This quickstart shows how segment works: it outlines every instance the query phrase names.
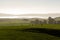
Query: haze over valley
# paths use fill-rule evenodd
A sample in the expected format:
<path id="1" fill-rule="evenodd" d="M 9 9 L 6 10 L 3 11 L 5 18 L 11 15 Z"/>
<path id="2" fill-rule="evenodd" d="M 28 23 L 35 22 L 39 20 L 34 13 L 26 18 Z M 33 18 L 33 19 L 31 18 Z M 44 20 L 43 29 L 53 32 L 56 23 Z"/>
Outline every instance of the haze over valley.
<path id="1" fill-rule="evenodd" d="M 37 14 L 39 13 L 31 14 L 21 14 L 17 15 L 9 14 L 0 13 L 0 18 L 46 18 L 51 17 L 55 18 L 56 17 L 60 17 L 60 13 L 56 13 L 44 14 Z"/>

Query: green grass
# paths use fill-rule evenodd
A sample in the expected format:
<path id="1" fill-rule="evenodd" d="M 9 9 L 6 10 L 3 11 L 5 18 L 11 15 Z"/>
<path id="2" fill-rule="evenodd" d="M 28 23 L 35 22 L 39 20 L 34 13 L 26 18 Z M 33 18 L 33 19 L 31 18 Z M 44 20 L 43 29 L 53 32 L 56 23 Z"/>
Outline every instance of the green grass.
<path id="1" fill-rule="evenodd" d="M 47 34 L 41 33 L 36 33 L 28 32 L 24 32 L 13 30 L 9 30 L 3 29 L 5 30 L 0 30 L 0 40 L 60 40 L 60 38 L 58 37 L 52 36 Z"/>
<path id="2" fill-rule="evenodd" d="M 25 24 L 15 23 L 7 24 L 9 23 L 5 24 L 0 24 L 0 29 L 16 29 L 29 28 L 42 28 L 55 29 L 60 30 L 60 24 L 42 24 L 44 25 L 38 24 L 33 24 L 35 25 L 29 24 Z"/>
<path id="3" fill-rule="evenodd" d="M 42 33 L 37 33 L 27 32 L 17 31 L 20 30 L 27 28 L 42 28 L 55 29 L 60 30 L 60 24 L 47 24 L 39 25 L 41 24 L 33 25 L 33 26 L 30 24 L 22 24 L 22 25 L 18 23 L 13 23 L 9 24 L 11 23 L 8 23 L 4 24 L 6 23 L 2 24 L 0 22 L 0 40 L 60 40 L 60 37 L 57 37 L 50 35 Z"/>

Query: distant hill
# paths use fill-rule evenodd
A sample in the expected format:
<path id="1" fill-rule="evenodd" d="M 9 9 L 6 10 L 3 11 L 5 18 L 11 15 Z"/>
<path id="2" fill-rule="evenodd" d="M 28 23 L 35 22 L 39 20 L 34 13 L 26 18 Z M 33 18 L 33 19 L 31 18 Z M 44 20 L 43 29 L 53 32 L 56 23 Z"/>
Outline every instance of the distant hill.
<path id="1" fill-rule="evenodd" d="M 2 13 L 0 13 L 0 16 L 14 16 L 14 15 Z"/>
<path id="2" fill-rule="evenodd" d="M 42 14 L 34 13 L 36 14 L 31 13 L 33 14 L 26 14 L 16 15 L 19 16 L 33 16 L 31 17 L 35 16 L 46 17 L 59 17 L 60 15 L 60 13 L 54 13 Z"/>
<path id="3" fill-rule="evenodd" d="M 39 18 L 31 18 L 28 20 L 33 21 L 37 20 L 36 19 L 40 21 L 43 21 L 47 19 Z"/>
<path id="4" fill-rule="evenodd" d="M 14 19 L 2 18 L 4 19 L 0 18 L 0 23 L 30 23 L 31 21 L 35 21 L 37 19 L 40 21 L 44 21 L 46 19 L 38 18 L 23 18 L 21 19 L 17 18 L 19 19 L 14 18 Z"/>
<path id="5" fill-rule="evenodd" d="M 55 21 L 60 21 L 60 17 L 57 17 L 53 19 L 57 20 Z"/>

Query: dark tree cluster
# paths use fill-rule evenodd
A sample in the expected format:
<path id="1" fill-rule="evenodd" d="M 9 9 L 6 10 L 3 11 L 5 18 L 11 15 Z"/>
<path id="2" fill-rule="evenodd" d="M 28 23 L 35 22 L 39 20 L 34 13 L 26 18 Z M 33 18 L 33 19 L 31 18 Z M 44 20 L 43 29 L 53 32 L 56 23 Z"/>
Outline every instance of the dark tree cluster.
<path id="1" fill-rule="evenodd" d="M 56 20 L 50 17 L 48 17 L 48 20 L 41 21 L 43 20 L 40 21 L 39 19 L 34 20 L 36 21 L 31 21 L 32 24 L 60 24 L 60 21 L 56 21 Z"/>

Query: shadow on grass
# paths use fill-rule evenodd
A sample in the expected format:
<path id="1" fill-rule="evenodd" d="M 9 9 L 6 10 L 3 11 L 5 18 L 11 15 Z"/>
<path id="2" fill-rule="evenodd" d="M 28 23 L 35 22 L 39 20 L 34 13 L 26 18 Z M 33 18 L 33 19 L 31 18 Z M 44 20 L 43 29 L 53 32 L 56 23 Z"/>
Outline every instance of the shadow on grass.
<path id="1" fill-rule="evenodd" d="M 60 37 L 60 30 L 51 29 L 39 28 L 31 28 L 22 30 L 24 32 L 32 32 L 39 33 L 43 33 L 51 35 L 58 37 Z"/>

